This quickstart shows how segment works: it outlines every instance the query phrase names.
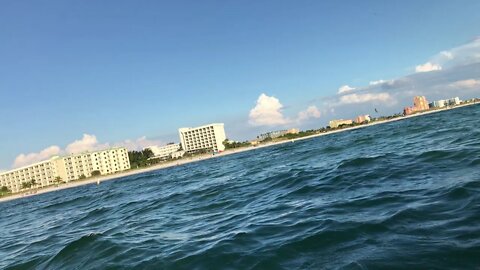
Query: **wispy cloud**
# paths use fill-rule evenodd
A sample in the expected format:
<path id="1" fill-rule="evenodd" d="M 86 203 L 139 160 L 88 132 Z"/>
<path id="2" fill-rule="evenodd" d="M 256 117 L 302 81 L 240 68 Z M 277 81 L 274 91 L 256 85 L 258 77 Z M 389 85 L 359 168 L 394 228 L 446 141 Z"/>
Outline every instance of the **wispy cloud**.
<path id="1" fill-rule="evenodd" d="M 427 63 L 417 66 L 416 69 L 417 72 L 425 71 L 440 70 L 452 67 L 458 66 L 467 65 L 480 62 L 480 38 L 476 38 L 471 41 L 451 49 L 442 51 L 435 55 L 431 57 Z"/>
<path id="2" fill-rule="evenodd" d="M 427 62 L 427 63 L 420 65 L 416 66 L 415 71 L 418 72 L 428 72 L 442 70 L 442 67 L 440 65 L 431 63 L 432 62 Z"/>
<path id="3" fill-rule="evenodd" d="M 384 84 L 393 84 L 394 81 L 392 80 L 387 80 L 379 79 L 381 80 L 371 81 L 370 80 L 369 85 L 372 86 Z"/>
<path id="4" fill-rule="evenodd" d="M 350 92 L 356 89 L 357 88 L 352 87 L 348 85 L 344 85 L 340 87 L 337 92 L 338 94 L 342 94 Z"/>
<path id="5" fill-rule="evenodd" d="M 475 88 L 479 88 L 480 86 L 480 80 L 476 79 L 465 79 L 467 80 L 462 80 L 451 83 L 450 86 L 454 88 L 458 88 L 463 89 L 468 88 L 466 89 Z"/>
<path id="6" fill-rule="evenodd" d="M 454 97 L 467 98 L 478 96 L 480 92 L 480 39 L 474 39 L 473 41 L 451 49 L 442 51 L 432 57 L 425 63 L 416 67 L 416 72 L 393 80 L 372 80 L 366 86 L 347 87 L 339 89 L 336 95 L 322 99 L 323 104 L 318 109 L 324 112 L 322 116 L 326 119 L 335 117 L 342 118 L 349 118 L 362 113 L 372 113 L 376 109 L 383 114 L 396 113 L 400 112 L 404 106 L 412 105 L 412 98 L 416 95 L 424 95 L 430 100 L 434 100 Z"/>
<path id="7" fill-rule="evenodd" d="M 309 119 L 314 119 L 319 118 L 321 117 L 321 113 L 317 107 L 318 106 L 310 105 L 306 110 L 298 112 L 297 121 L 298 122 L 300 123 Z"/>
<path id="8" fill-rule="evenodd" d="M 370 102 L 378 101 L 383 102 L 391 102 L 394 100 L 393 99 L 389 93 L 383 92 L 381 93 L 368 93 L 360 94 L 362 93 L 357 94 L 357 93 L 352 94 L 344 95 L 340 97 L 339 102 L 341 104 L 354 104 Z"/>

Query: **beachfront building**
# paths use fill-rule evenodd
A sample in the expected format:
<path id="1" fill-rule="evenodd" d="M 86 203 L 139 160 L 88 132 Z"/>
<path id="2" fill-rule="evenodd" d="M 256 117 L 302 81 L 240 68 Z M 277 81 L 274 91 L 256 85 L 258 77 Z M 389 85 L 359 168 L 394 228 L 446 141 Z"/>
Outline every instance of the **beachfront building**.
<path id="1" fill-rule="evenodd" d="M 153 155 L 154 155 L 153 158 L 165 158 L 172 157 L 172 154 L 180 150 L 180 144 L 171 143 L 164 146 L 152 146 L 145 148 L 144 149 L 144 150 L 148 149 L 152 151 Z"/>
<path id="2" fill-rule="evenodd" d="M 360 115 L 355 119 L 355 123 L 360 124 L 367 122 L 370 122 L 371 120 L 370 116 L 368 115 Z"/>
<path id="3" fill-rule="evenodd" d="M 260 144 L 260 141 L 258 140 L 251 140 L 250 143 L 251 146 L 256 146 Z"/>
<path id="4" fill-rule="evenodd" d="M 333 120 L 329 121 L 329 124 L 330 128 L 338 128 L 339 126 L 346 125 L 350 125 L 354 122 L 353 121 L 349 119 L 347 120 L 341 119 L 337 119 L 339 120 Z"/>
<path id="5" fill-rule="evenodd" d="M 404 115 L 410 115 L 414 113 L 424 111 L 429 110 L 430 107 L 428 102 L 425 96 L 415 96 L 413 100 L 414 106 L 412 107 L 405 107 L 404 110 Z"/>
<path id="6" fill-rule="evenodd" d="M 210 149 L 214 151 L 224 151 L 225 147 L 222 142 L 226 140 L 226 137 L 223 123 L 214 123 L 198 127 L 190 128 L 179 128 L 179 134 L 181 145 L 183 150 L 187 152 L 194 152 L 200 150 L 206 149 Z"/>
<path id="7" fill-rule="evenodd" d="M 405 116 L 408 115 L 410 115 L 414 113 L 415 111 L 413 107 L 405 107 L 403 113 Z"/>
<path id="8" fill-rule="evenodd" d="M 445 100 L 439 100 L 437 101 L 433 101 L 433 102 L 429 104 L 430 108 L 442 108 L 448 105 L 447 101 Z"/>
<path id="9" fill-rule="evenodd" d="M 458 98 L 460 97 L 456 97 L 445 100 L 440 100 L 430 103 L 430 107 L 433 108 L 442 108 L 447 106 L 451 106 L 460 105 L 462 101 Z"/>
<path id="10" fill-rule="evenodd" d="M 49 160 L 40 162 L 23 167 L 13 170 L 0 173 L 0 186 L 4 186 L 13 192 L 17 192 L 23 188 L 23 183 L 27 184 L 41 187 L 50 185 L 54 183 L 55 179 L 58 175 L 57 167 L 55 162 L 58 157 Z"/>
<path id="11" fill-rule="evenodd" d="M 110 174 L 130 169 L 130 164 L 128 156 L 128 152 L 126 148 L 115 148 L 104 150 L 70 155 L 61 157 L 57 156 L 51 158 L 51 159 L 9 171 L 0 174 L 0 186 L 5 186 L 13 192 L 17 192 L 21 190 L 25 184 L 29 184 L 35 187 L 43 187 L 55 184 L 59 180 L 67 182 L 92 176 L 92 172 L 97 171 L 102 175 Z"/>
<path id="12" fill-rule="evenodd" d="M 453 97 L 455 98 L 448 99 L 448 105 L 452 106 L 456 105 L 460 105 L 461 103 L 461 99 L 460 101 L 459 97 Z"/>
<path id="13" fill-rule="evenodd" d="M 425 96 L 415 96 L 414 99 L 414 107 L 416 111 L 424 111 L 429 109 L 428 101 L 427 100 Z"/>
<path id="14" fill-rule="evenodd" d="M 59 176 L 65 181 L 69 181 L 92 176 L 92 171 L 97 171 L 102 175 L 106 175 L 130 169 L 130 164 L 127 148 L 113 148 L 104 150 L 92 152 L 86 152 L 62 157 L 57 160 Z"/>
<path id="15" fill-rule="evenodd" d="M 171 158 L 173 159 L 177 159 L 183 157 L 185 153 L 185 151 L 181 150 L 179 151 L 178 151 L 171 153 Z"/>
<path id="16" fill-rule="evenodd" d="M 291 129 L 285 130 L 281 130 L 273 131 L 261 134 L 258 137 L 257 135 L 257 139 L 261 141 L 269 138 L 272 139 L 277 138 L 283 136 L 287 134 L 297 134 L 299 133 L 299 129 L 293 128 Z"/>

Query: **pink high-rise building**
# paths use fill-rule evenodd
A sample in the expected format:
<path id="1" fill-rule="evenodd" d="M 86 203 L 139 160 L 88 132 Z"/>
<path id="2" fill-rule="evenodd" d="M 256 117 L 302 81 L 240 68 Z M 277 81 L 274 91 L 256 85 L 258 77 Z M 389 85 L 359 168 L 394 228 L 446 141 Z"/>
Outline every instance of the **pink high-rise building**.
<path id="1" fill-rule="evenodd" d="M 428 102 L 425 96 L 415 96 L 413 101 L 414 105 L 413 107 L 405 107 L 404 110 L 404 115 L 408 115 L 418 112 L 429 110 L 429 107 Z"/>
<path id="2" fill-rule="evenodd" d="M 424 111 L 429 109 L 429 107 L 428 102 L 425 96 L 415 96 L 414 99 L 414 107 L 415 111 Z"/>

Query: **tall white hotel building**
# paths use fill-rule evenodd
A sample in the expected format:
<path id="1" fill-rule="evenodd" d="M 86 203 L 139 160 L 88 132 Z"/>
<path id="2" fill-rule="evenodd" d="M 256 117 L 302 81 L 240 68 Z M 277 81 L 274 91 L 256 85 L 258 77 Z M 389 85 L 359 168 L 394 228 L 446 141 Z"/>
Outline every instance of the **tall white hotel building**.
<path id="1" fill-rule="evenodd" d="M 198 150 L 207 149 L 211 149 L 215 151 L 224 151 L 226 147 L 222 144 L 226 139 L 226 137 L 223 123 L 215 123 L 193 128 L 179 128 L 179 134 L 181 145 L 184 151 L 189 152 L 193 152 Z"/>
<path id="2" fill-rule="evenodd" d="M 0 173 L 0 186 L 5 186 L 13 192 L 19 192 L 22 188 L 22 183 L 27 183 L 35 180 L 37 187 L 43 187 L 48 186 L 56 183 L 56 178 L 60 177 L 62 181 L 68 182 L 74 180 L 85 177 L 90 177 L 93 171 L 99 171 L 101 175 L 106 175 L 130 169 L 130 164 L 127 148 L 114 148 L 105 150 L 75 154 L 61 157 L 53 157 L 49 160 L 44 161 L 10 171 Z"/>

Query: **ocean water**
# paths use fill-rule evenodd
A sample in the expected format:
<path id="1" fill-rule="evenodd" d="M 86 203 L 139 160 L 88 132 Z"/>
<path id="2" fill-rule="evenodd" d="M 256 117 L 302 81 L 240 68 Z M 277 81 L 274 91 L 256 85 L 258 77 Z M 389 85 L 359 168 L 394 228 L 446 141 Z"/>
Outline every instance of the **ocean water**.
<path id="1" fill-rule="evenodd" d="M 8 202 L 0 203 L 0 269 L 15 269 L 406 269 L 480 269 L 480 106 L 476 105 L 401 121 L 251 151 L 105 182 L 100 185 L 90 185 Z"/>

